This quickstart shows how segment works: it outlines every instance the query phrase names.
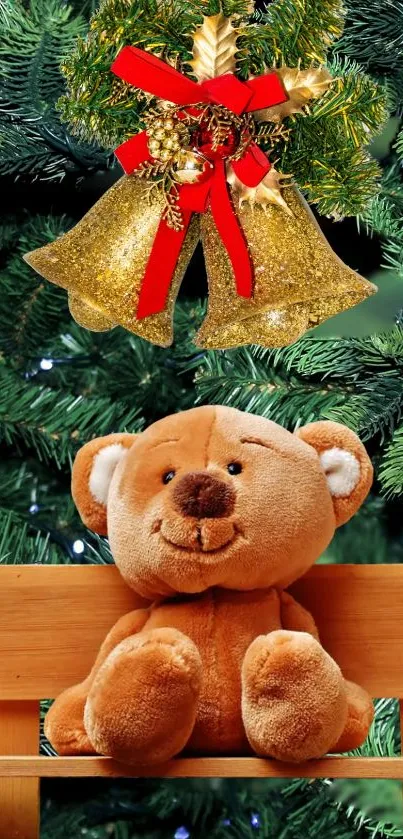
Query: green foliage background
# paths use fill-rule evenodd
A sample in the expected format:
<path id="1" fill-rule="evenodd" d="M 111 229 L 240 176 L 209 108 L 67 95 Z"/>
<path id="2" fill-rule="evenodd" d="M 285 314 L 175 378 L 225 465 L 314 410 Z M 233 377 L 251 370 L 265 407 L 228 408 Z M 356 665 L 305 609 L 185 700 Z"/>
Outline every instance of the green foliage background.
<path id="1" fill-rule="evenodd" d="M 267 416 L 291 428 L 315 418 L 334 418 L 354 428 L 366 443 L 377 471 L 373 492 L 359 514 L 336 535 L 322 562 L 402 562 L 403 549 L 402 512 L 403 478 L 403 238 L 403 132 L 403 3 L 399 0 L 378 0 L 375 13 L 372 0 L 348 0 L 344 33 L 338 0 L 279 0 L 256 12 L 253 28 L 245 28 L 246 1 L 228 0 L 222 10 L 238 15 L 243 29 L 238 57 L 240 75 L 257 72 L 273 62 L 327 62 L 333 74 L 343 78 L 312 109 L 310 116 L 293 120 L 293 145 L 283 149 L 280 169 L 296 173 L 309 198 L 327 215 L 356 214 L 361 231 L 380 238 L 383 268 L 375 278 L 381 291 L 356 310 L 343 314 L 290 347 L 272 351 L 253 346 L 225 352 L 199 353 L 191 339 L 205 311 L 204 301 L 182 301 L 176 311 L 176 342 L 170 350 L 158 349 L 119 329 L 99 335 L 83 330 L 70 319 L 64 292 L 40 279 L 22 260 L 22 254 L 62 234 L 118 175 L 110 148 L 140 126 L 144 102 L 108 73 L 112 53 L 128 41 L 186 61 L 190 56 L 190 34 L 202 14 L 219 11 L 219 3 L 163 1 L 155 24 L 157 0 L 105 0 L 100 15 L 89 24 L 94 5 L 78 0 L 2 0 L 0 7 L 0 175 L 6 199 L 0 227 L 2 293 L 0 297 L 0 561 L 4 563 L 111 563 L 108 543 L 85 529 L 75 511 L 69 489 L 70 462 L 83 441 L 112 430 L 137 430 L 171 412 L 207 402 L 224 403 Z M 44 782 L 42 834 L 46 839 L 168 837 L 273 837 L 277 839 L 343 839 L 403 836 L 400 784 L 396 782 L 206 781 Z M 366 753 L 395 755 L 400 749 L 397 703 L 380 699 Z M 383 121 L 386 101 L 390 118 L 380 137 L 373 137 Z M 42 736 L 42 751 L 49 754 L 50 746 Z"/>

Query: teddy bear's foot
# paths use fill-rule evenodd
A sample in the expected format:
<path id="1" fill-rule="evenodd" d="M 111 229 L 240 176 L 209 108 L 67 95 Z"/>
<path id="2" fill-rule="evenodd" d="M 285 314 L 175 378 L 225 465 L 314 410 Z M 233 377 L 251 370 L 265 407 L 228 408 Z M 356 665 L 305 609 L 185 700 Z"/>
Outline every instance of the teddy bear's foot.
<path id="1" fill-rule="evenodd" d="M 370 695 L 362 688 L 353 682 L 347 681 L 345 683 L 347 694 L 347 698 L 348 710 L 346 724 L 338 740 L 330 749 L 331 752 L 340 752 L 349 751 L 357 748 L 362 745 L 368 735 L 369 731 L 374 715 L 374 708 Z"/>
<path id="2" fill-rule="evenodd" d="M 313 636 L 307 633 L 280 630 L 257 638 L 249 647 L 244 660 L 242 676 L 243 681 L 242 704 L 243 719 L 246 733 L 252 747 L 259 755 L 289 762 L 297 762 L 322 756 L 336 743 L 345 726 L 347 717 L 347 702 L 345 682 L 338 666 Z"/>
<path id="3" fill-rule="evenodd" d="M 44 729 L 45 734 L 59 755 L 84 755 L 97 754 L 84 727 L 84 709 L 88 691 L 83 683 L 66 690 L 57 698 L 50 708 L 45 718 Z"/>
<path id="4" fill-rule="evenodd" d="M 173 628 L 162 628 L 142 632 L 123 641 L 111 652 L 97 673 L 87 699 L 84 716 L 86 730 L 98 753 L 104 754 L 126 763 L 156 764 L 170 759 L 184 748 L 194 727 L 201 684 L 202 672 L 201 658 L 195 644 L 186 636 Z"/>

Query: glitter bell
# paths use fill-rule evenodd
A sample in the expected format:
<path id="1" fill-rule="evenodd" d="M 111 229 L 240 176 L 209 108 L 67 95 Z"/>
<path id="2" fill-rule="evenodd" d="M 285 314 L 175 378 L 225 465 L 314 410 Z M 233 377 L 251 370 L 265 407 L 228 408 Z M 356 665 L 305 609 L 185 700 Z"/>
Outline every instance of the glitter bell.
<path id="1" fill-rule="evenodd" d="M 89 330 L 101 332 L 120 325 L 143 338 L 161 346 L 169 346 L 173 339 L 173 313 L 175 302 L 183 276 L 199 239 L 199 217 L 194 215 L 189 226 L 176 267 L 165 310 L 140 320 L 135 316 L 144 274 L 164 206 L 163 199 L 148 203 L 148 187 L 141 179 L 125 176 L 109 189 L 74 228 L 52 243 L 27 254 L 24 258 L 36 271 L 50 281 L 68 290 L 70 311 L 74 319 Z"/>
<path id="2" fill-rule="evenodd" d="M 70 313 L 79 324 L 93 331 L 101 332 L 120 325 L 143 338 L 161 346 L 169 346 L 173 339 L 173 315 L 176 298 L 185 272 L 198 241 L 202 241 L 209 286 L 208 314 L 196 337 L 196 345 L 209 349 L 223 349 L 254 343 L 269 347 L 280 347 L 294 342 L 309 329 L 340 312 L 357 304 L 376 291 L 376 287 L 348 267 L 337 257 L 324 237 L 310 209 L 297 189 L 290 187 L 286 189 L 288 213 L 278 204 L 252 205 L 247 201 L 237 208 L 238 216 L 254 267 L 254 290 L 251 299 L 238 295 L 231 264 L 210 210 L 201 215 L 193 215 L 180 253 L 164 310 L 140 319 L 135 315 L 146 269 L 163 209 L 163 199 L 147 202 L 147 185 L 138 178 L 125 176 L 114 185 L 73 229 L 56 241 L 26 255 L 25 260 L 45 278 L 68 290 Z M 236 207 L 237 197 L 233 191 L 233 202 Z"/>
<path id="3" fill-rule="evenodd" d="M 253 343 L 268 347 L 280 347 L 294 342 L 308 330 L 325 320 L 359 303 L 378 289 L 343 263 L 334 252 L 322 233 L 311 210 L 297 189 L 286 187 L 287 212 L 277 204 L 268 204 L 265 208 L 245 202 L 236 210 L 254 266 L 254 290 L 252 299 L 246 299 L 237 295 L 230 262 L 210 212 L 201 216 L 201 236 L 209 286 L 209 299 L 207 316 L 196 337 L 196 345 L 209 349 L 225 349 Z"/>

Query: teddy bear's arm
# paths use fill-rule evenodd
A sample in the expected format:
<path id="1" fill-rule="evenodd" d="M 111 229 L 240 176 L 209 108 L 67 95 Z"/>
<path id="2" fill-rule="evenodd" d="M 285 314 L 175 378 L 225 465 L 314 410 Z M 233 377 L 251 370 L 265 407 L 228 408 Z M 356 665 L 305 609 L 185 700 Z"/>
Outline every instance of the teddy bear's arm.
<path id="1" fill-rule="evenodd" d="M 149 611 L 145 609 L 138 609 L 124 616 L 113 626 L 101 646 L 91 672 L 84 681 L 62 692 L 57 698 L 46 715 L 44 728 L 45 734 L 59 754 L 64 755 L 96 753 L 84 728 L 84 709 L 89 690 L 97 672 L 109 654 L 121 641 L 141 631 L 149 616 Z"/>
<path id="2" fill-rule="evenodd" d="M 88 688 L 90 687 L 98 670 L 112 650 L 120 643 L 127 638 L 140 632 L 144 627 L 150 615 L 149 609 L 137 609 L 121 617 L 109 632 L 101 646 L 94 664 L 88 678 Z"/>
<path id="3" fill-rule="evenodd" d="M 283 629 L 306 632 L 313 636 L 315 639 L 319 640 L 319 634 L 314 620 L 311 614 L 302 606 L 286 591 L 281 591 L 280 596 L 281 624 Z"/>

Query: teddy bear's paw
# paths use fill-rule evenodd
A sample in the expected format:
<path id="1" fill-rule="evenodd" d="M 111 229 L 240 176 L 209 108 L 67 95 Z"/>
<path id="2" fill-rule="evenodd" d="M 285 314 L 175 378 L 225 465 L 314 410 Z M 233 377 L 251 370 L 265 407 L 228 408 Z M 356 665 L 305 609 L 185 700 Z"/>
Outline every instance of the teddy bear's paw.
<path id="1" fill-rule="evenodd" d="M 158 764 L 170 759 L 184 748 L 192 732 L 195 722 L 202 677 L 202 665 L 199 653 L 195 645 L 187 636 L 172 628 L 160 628 L 140 633 L 121 642 L 109 655 L 99 670 L 89 693 L 84 714 L 85 727 L 98 753 L 105 754 L 127 763 Z"/>
<path id="2" fill-rule="evenodd" d="M 346 724 L 338 740 L 331 748 L 331 752 L 341 752 L 353 750 L 361 746 L 368 735 L 374 716 L 374 707 L 371 698 L 367 692 L 358 685 L 350 681 L 346 681 L 347 698 L 348 710 Z"/>
<path id="3" fill-rule="evenodd" d="M 261 756 L 270 757 L 289 762 L 297 762 L 325 755 L 338 738 L 345 727 L 347 715 L 347 702 L 345 682 L 338 666 L 313 636 L 307 633 L 281 630 L 257 638 L 250 646 L 244 659 L 242 677 L 242 711 L 245 730 L 252 748 Z"/>
<path id="4" fill-rule="evenodd" d="M 45 718 L 44 727 L 44 733 L 59 755 L 90 755 L 96 753 L 84 727 L 84 709 L 86 698 L 86 693 L 79 684 L 63 692 L 55 701 L 50 708 Z"/>

